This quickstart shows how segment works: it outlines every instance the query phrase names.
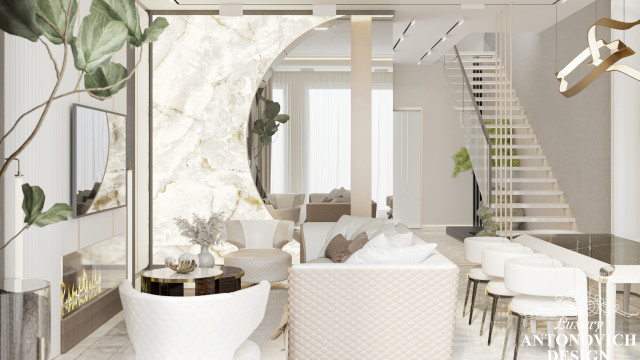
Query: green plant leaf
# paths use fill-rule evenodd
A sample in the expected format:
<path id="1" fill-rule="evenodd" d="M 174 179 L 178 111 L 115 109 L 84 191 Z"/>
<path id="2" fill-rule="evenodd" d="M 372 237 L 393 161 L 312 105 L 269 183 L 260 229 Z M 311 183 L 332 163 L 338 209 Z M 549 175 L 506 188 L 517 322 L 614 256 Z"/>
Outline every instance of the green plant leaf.
<path id="1" fill-rule="evenodd" d="M 285 114 L 280 114 L 274 117 L 275 122 L 276 121 L 283 124 L 287 122 L 290 118 L 289 115 Z"/>
<path id="2" fill-rule="evenodd" d="M 41 214 L 45 200 L 45 195 L 42 189 L 38 186 L 31 186 L 27 183 L 22 185 L 22 190 L 24 197 L 22 205 L 23 210 L 25 214 L 24 222 L 30 225 L 34 222 L 37 217 Z"/>
<path id="3" fill-rule="evenodd" d="M 25 38 L 31 41 L 36 42 L 43 31 L 38 24 L 36 20 L 36 8 L 33 0 L 0 0 L 0 29 L 8 33 Z"/>
<path id="4" fill-rule="evenodd" d="M 268 135 L 264 135 L 260 136 L 260 142 L 264 145 L 270 145 L 272 141 L 272 137 Z"/>
<path id="5" fill-rule="evenodd" d="M 72 207 L 66 204 L 61 203 L 57 203 L 44 213 L 39 214 L 34 220 L 33 224 L 39 227 L 43 227 L 48 225 L 57 223 L 62 221 L 66 221 L 72 212 Z"/>
<path id="6" fill-rule="evenodd" d="M 85 87 L 86 89 L 95 88 L 101 88 L 111 86 L 117 83 L 127 77 L 128 73 L 126 69 L 123 65 L 112 62 L 109 62 L 108 64 L 100 66 L 96 71 L 90 74 L 86 74 L 84 79 Z M 91 96 L 101 99 L 110 97 L 126 86 L 126 81 L 125 81 L 112 88 L 105 90 L 90 91 Z"/>
<path id="7" fill-rule="evenodd" d="M 165 28 L 169 26 L 168 21 L 163 17 L 157 17 L 153 22 L 144 32 L 142 38 L 142 45 L 152 42 L 157 41 L 160 36 L 163 32 Z"/>
<path id="8" fill-rule="evenodd" d="M 100 14 L 111 19 L 111 20 L 118 21 L 125 25 L 127 32 L 127 41 L 132 45 L 137 47 L 141 45 L 143 39 L 139 21 L 139 17 L 134 0 L 93 0 L 91 7 L 91 14 Z"/>
<path id="9" fill-rule="evenodd" d="M 114 54 L 122 48 L 127 37 L 127 28 L 122 22 L 113 20 L 106 16 L 100 13 L 93 13 L 83 19 L 77 38 L 74 39 L 72 46 L 76 68 L 90 74 L 97 70 L 102 65 L 109 61 Z"/>
<path id="10" fill-rule="evenodd" d="M 280 110 L 280 105 L 279 103 L 268 100 L 266 103 L 265 112 L 268 119 L 272 119 L 274 118 L 279 114 Z"/>
<path id="11" fill-rule="evenodd" d="M 35 0 L 36 10 L 36 20 L 37 22 L 44 32 L 45 37 L 54 44 L 60 44 L 64 43 L 64 38 L 59 35 L 65 35 L 67 20 L 65 12 L 69 7 L 71 1 L 72 1 L 71 8 L 69 28 L 69 34 L 72 34 L 75 23 L 75 19 L 77 15 L 77 1 L 75 0 Z M 43 19 L 43 18 L 53 25 L 55 29 Z M 69 39 L 73 39 L 73 35 L 69 35 Z"/>

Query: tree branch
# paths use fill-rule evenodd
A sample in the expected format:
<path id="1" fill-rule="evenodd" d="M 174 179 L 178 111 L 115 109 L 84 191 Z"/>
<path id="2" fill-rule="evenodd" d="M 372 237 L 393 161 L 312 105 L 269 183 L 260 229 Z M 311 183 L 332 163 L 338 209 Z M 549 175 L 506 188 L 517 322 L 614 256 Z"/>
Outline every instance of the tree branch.
<path id="1" fill-rule="evenodd" d="M 108 90 L 117 86 L 129 80 L 135 73 L 142 59 L 143 52 L 141 51 L 138 59 L 135 66 L 131 72 L 128 76 L 117 82 L 115 84 L 104 87 L 97 88 L 79 89 L 75 89 L 66 93 L 64 93 L 53 98 L 55 100 L 71 95 L 78 93 L 96 91 Z M 108 98 L 101 97 L 100 98 L 106 99 Z"/>
<path id="2" fill-rule="evenodd" d="M 40 40 L 46 48 L 51 60 L 53 63 L 56 74 L 56 75 L 59 79 L 60 76 L 60 73 L 57 62 L 56 61 L 48 44 L 41 38 L 39 38 Z"/>
<path id="3" fill-rule="evenodd" d="M 1 247 L 0 248 L 0 252 L 2 251 L 25 230 L 30 226 L 27 224 L 15 235 L 10 239 Z"/>
<path id="4" fill-rule="evenodd" d="M 61 39 L 65 39 L 65 36 L 59 32 L 53 23 L 52 23 L 47 19 L 41 15 L 40 14 L 36 14 L 36 16 L 42 20 L 48 25 L 59 35 Z M 64 11 L 64 6 L 63 9 Z"/>

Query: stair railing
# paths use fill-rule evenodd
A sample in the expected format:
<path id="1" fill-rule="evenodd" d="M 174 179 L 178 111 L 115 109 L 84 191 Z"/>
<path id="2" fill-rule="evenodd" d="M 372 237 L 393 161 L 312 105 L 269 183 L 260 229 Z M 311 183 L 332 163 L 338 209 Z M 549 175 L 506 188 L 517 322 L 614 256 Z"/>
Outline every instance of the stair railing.
<path id="1" fill-rule="evenodd" d="M 492 189 L 492 143 L 480 110 L 478 104 L 479 101 L 474 94 L 473 88 L 469 80 L 463 63 L 456 45 L 454 47 L 455 54 L 462 76 L 462 103 L 461 110 L 458 114 L 464 137 L 466 146 L 472 165 L 474 174 L 485 206 L 490 206 L 492 199 L 491 193 Z M 473 106 L 472 110 L 467 110 L 467 101 L 471 102 Z"/>

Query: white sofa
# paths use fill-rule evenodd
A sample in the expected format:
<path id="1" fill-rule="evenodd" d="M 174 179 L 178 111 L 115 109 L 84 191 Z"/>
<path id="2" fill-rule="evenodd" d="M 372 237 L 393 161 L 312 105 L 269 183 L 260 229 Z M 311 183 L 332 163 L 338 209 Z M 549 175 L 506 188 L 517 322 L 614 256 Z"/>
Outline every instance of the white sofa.
<path id="1" fill-rule="evenodd" d="M 270 288 L 269 283 L 265 281 L 255 286 L 231 293 L 186 297 L 175 297 L 155 295 L 137 292 L 126 279 L 120 286 L 120 294 L 124 310 L 128 334 L 135 351 L 137 360 L 209 359 L 214 360 L 260 360 L 260 351 L 258 345 L 248 339 L 264 317 Z"/>
<path id="2" fill-rule="evenodd" d="M 289 273 L 289 359 L 407 359 L 433 359 L 444 360 L 452 358 L 452 351 L 459 276 L 459 268 L 436 250 L 421 264 L 351 264 L 333 263 L 322 254 L 325 241 L 334 223 L 304 223 L 302 227 L 302 264 L 292 266 Z M 397 225 L 399 232 L 410 231 L 404 225 Z"/>

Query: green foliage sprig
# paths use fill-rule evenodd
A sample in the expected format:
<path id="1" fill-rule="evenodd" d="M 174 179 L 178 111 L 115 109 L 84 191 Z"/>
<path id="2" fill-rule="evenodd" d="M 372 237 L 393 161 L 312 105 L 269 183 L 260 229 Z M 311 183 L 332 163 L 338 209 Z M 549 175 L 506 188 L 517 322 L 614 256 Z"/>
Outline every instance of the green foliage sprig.
<path id="1" fill-rule="evenodd" d="M 33 225 L 43 227 L 63 221 L 66 221 L 72 212 L 71 206 L 63 203 L 55 203 L 49 210 L 42 212 L 45 200 L 45 195 L 43 190 L 38 186 L 32 186 L 27 183 L 22 185 L 22 191 L 24 196 L 22 206 L 25 216 L 24 221 L 25 225 L 21 230 L 0 248 L 0 252 L 5 248 L 26 229 Z"/>
<path id="2" fill-rule="evenodd" d="M 280 114 L 281 107 L 279 103 L 261 96 L 260 99 L 266 103 L 265 108 L 262 114 L 262 117 L 254 122 L 252 132 L 258 135 L 261 145 L 270 145 L 272 141 L 272 137 L 277 133 L 279 126 L 289 121 L 290 117 L 286 114 Z"/>

